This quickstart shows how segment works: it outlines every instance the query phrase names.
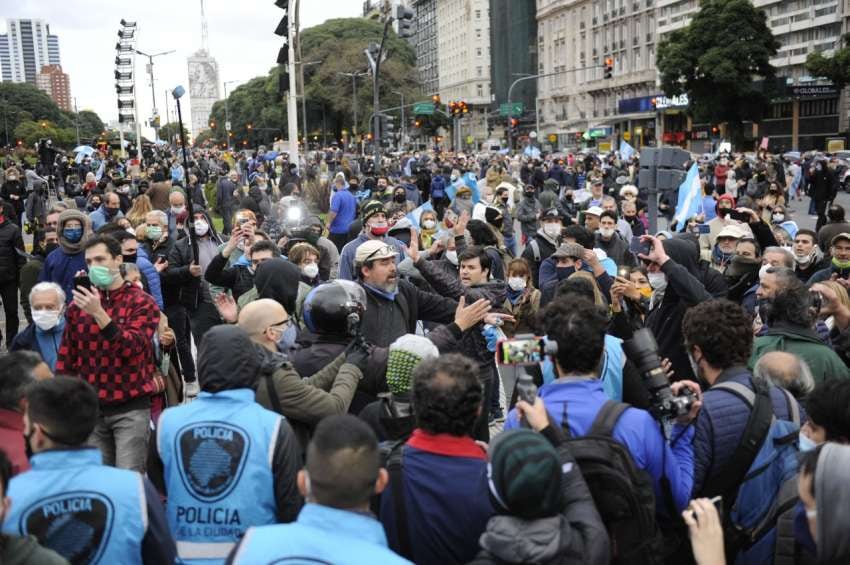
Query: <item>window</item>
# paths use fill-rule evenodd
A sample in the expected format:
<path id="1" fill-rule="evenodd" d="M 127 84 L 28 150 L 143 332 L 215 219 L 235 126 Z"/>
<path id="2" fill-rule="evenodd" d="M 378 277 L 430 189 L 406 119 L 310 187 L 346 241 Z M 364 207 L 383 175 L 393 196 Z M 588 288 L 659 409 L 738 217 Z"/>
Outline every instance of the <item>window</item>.
<path id="1" fill-rule="evenodd" d="M 475 32 L 476 39 L 481 39 L 482 34 L 481 33 L 481 29 L 476 29 Z"/>
<path id="2" fill-rule="evenodd" d="M 478 77 L 482 77 L 483 75 L 483 70 L 481 66 L 477 67 L 477 75 Z"/>
<path id="3" fill-rule="evenodd" d="M 483 85 L 481 84 L 477 84 L 477 96 L 480 98 L 484 96 Z"/>
<path id="4" fill-rule="evenodd" d="M 476 48 L 476 55 L 477 57 L 481 57 L 482 55 L 482 50 L 479 46 L 479 48 Z"/>

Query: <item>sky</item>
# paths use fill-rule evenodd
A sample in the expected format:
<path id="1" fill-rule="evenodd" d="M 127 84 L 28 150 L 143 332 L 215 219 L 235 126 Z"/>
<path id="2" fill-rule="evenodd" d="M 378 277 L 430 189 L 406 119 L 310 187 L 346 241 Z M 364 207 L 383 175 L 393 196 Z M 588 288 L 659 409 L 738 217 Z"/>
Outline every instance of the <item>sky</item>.
<path id="1" fill-rule="evenodd" d="M 109 0 L 0 0 L 2 19 L 0 32 L 6 33 L 6 18 L 29 18 L 46 20 L 52 34 L 58 35 L 62 68 L 70 77 L 72 94 L 79 110 L 92 109 L 106 122 L 117 120 L 114 72 L 115 46 L 121 19 L 138 22 L 137 49 L 152 54 L 172 50 L 176 52 L 154 59 L 155 90 L 158 110 L 165 124 L 164 92 L 180 84 L 188 91 L 187 58 L 201 47 L 200 0 L 138 0 L 133 2 Z M 265 74 L 275 65 L 282 38 L 273 33 L 283 14 L 271 0 L 205 0 L 210 52 L 218 62 L 220 81 L 246 80 Z M 362 14 L 363 0 L 301 0 L 301 29 L 311 27 L 331 18 L 356 17 Z M 150 117 L 152 104 L 149 76 L 139 57 L 136 66 L 136 79 L 139 119 L 143 122 Z M 188 128 L 191 121 L 187 94 L 181 101 L 184 123 Z M 176 115 L 172 98 L 168 103 L 171 114 Z M 154 131 L 143 128 L 143 134 L 151 138 Z M 228 84 L 228 92 L 237 87 L 238 83 Z"/>

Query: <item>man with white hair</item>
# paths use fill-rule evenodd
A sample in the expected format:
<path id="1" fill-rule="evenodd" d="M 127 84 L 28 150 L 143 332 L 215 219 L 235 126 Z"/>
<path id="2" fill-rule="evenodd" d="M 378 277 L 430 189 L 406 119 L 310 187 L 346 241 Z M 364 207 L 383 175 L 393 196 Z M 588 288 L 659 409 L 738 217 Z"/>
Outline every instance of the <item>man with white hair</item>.
<path id="1" fill-rule="evenodd" d="M 221 177 L 218 182 L 216 190 L 216 202 L 214 211 L 222 217 L 223 223 L 223 235 L 230 236 L 232 229 L 232 221 L 233 215 L 238 205 L 239 173 L 233 168 L 226 177 Z"/>
<path id="2" fill-rule="evenodd" d="M 66 299 L 66 295 L 61 286 L 53 282 L 43 282 L 34 286 L 29 294 L 29 300 L 33 321 L 21 332 L 17 334 L 10 347 L 10 351 L 26 350 L 38 353 L 54 373 L 65 324 L 64 314 Z"/>
<path id="3" fill-rule="evenodd" d="M 795 354 L 783 351 L 771 351 L 761 356 L 753 368 L 753 376 L 758 379 L 762 379 L 787 390 L 798 400 L 806 397 L 815 387 L 814 378 L 808 364 Z"/>

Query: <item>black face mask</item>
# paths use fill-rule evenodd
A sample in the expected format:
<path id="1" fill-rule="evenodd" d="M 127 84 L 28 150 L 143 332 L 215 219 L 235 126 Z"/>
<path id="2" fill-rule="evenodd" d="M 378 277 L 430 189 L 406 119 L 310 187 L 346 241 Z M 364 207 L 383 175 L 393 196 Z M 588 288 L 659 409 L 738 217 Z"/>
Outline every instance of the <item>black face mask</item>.
<path id="1" fill-rule="evenodd" d="M 524 193 L 524 196 L 529 199 L 534 198 L 534 192 L 528 192 Z"/>
<path id="2" fill-rule="evenodd" d="M 137 259 L 137 253 L 132 253 L 134 254 L 122 254 L 123 262 L 126 263 L 131 263 L 135 264 Z"/>
<path id="3" fill-rule="evenodd" d="M 393 200 L 398 203 L 404 203 L 406 199 L 406 198 L 404 194 L 398 194 L 394 195 Z"/>
<path id="4" fill-rule="evenodd" d="M 59 247 L 59 243 L 49 243 L 44 246 L 44 251 L 45 255 L 48 255 L 53 251 Z"/>
<path id="5" fill-rule="evenodd" d="M 25 453 L 28 460 L 32 457 L 34 453 L 32 449 L 31 442 L 31 438 L 33 431 L 31 430 L 29 434 L 24 433 L 23 436 L 24 439 Z"/>

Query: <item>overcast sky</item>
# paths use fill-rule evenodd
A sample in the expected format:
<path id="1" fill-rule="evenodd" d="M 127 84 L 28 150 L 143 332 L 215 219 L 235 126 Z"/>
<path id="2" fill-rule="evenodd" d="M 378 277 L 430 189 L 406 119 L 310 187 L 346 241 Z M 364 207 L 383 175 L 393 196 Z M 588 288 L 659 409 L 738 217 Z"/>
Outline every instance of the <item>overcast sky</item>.
<path id="1" fill-rule="evenodd" d="M 175 49 L 175 53 L 154 59 L 157 105 L 165 123 L 164 99 L 166 90 L 182 83 L 188 93 L 187 58 L 201 47 L 200 0 L 137 0 L 132 2 L 107 0 L 1 0 L 3 18 L 24 18 L 43 19 L 48 23 L 52 34 L 58 35 L 63 69 L 70 75 L 72 96 L 76 98 L 79 110 L 94 109 L 105 122 L 117 119 L 114 71 L 115 45 L 121 18 L 138 22 L 137 48 L 151 54 Z M 205 0 L 211 54 L 218 62 L 221 81 L 246 80 L 265 74 L 275 63 L 281 40 L 273 32 L 283 14 L 271 0 Z M 313 26 L 331 18 L 354 17 L 362 14 L 362 0 L 301 0 L 301 28 Z M 150 83 L 143 65 L 137 64 L 137 84 L 140 121 L 144 122 L 150 115 L 152 105 Z M 190 126 L 188 95 L 183 109 L 184 125 Z M 6 32 L 6 24 L 4 20 L 0 25 L 0 31 Z M 173 114 L 173 100 L 169 100 L 169 108 Z M 152 136 L 152 131 L 143 131 L 144 135 Z M 239 85 L 230 84 L 228 92 Z"/>

